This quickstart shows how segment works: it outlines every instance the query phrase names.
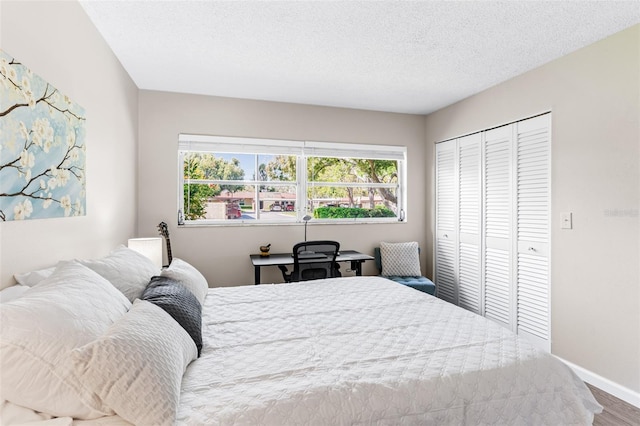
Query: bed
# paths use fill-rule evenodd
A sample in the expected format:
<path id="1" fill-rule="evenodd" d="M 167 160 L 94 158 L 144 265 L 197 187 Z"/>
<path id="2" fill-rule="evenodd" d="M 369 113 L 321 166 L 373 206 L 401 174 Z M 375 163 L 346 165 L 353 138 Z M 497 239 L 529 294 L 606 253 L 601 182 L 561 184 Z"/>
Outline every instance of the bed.
<path id="1" fill-rule="evenodd" d="M 121 298 L 104 285 L 107 281 L 115 288 L 126 286 L 103 270 L 104 283 L 76 262 L 55 269 L 51 276 L 24 291 L 22 295 L 0 305 L 3 321 L 14 307 L 29 300 L 29 293 L 51 284 L 51 277 L 60 276 L 75 283 L 60 301 L 47 298 L 49 304 L 68 303 L 75 297 L 93 299 L 80 291 L 90 286 L 92 293 L 104 292 L 100 300 L 113 299 L 113 312 L 87 341 L 74 342 L 69 352 L 58 355 L 62 361 L 72 359 L 67 372 L 81 384 L 76 389 L 86 406 L 79 417 L 59 409 L 46 411 L 29 405 L 6 390 L 7 378 L 16 367 L 4 360 L 12 333 L 2 322 L 2 424 L 17 424 L 31 421 L 44 425 L 110 425 L 131 424 L 226 425 L 396 425 L 400 424 L 469 425 L 484 424 L 587 425 L 601 409 L 583 382 L 564 364 L 490 321 L 424 293 L 403 286 L 382 277 L 347 277 L 288 284 L 203 289 L 201 275 L 180 259 L 182 271 L 164 274 L 184 285 L 201 305 L 201 348 L 186 330 L 148 300 Z M 131 320 L 125 328 L 121 323 L 139 312 L 141 321 Z M 138 292 L 150 273 L 150 269 L 138 279 Z M 95 370 L 109 371 L 99 378 Z M 40 389 L 39 382 L 24 385 Z M 100 349 L 108 342 L 109 350 Z"/>

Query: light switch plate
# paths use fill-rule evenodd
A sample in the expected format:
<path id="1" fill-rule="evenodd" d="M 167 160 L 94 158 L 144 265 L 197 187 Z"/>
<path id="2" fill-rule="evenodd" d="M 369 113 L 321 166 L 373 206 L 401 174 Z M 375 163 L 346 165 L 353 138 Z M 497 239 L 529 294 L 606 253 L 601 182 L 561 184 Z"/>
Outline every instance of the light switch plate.
<path id="1" fill-rule="evenodd" d="M 561 229 L 572 229 L 572 213 L 570 212 L 562 212 L 561 215 Z"/>

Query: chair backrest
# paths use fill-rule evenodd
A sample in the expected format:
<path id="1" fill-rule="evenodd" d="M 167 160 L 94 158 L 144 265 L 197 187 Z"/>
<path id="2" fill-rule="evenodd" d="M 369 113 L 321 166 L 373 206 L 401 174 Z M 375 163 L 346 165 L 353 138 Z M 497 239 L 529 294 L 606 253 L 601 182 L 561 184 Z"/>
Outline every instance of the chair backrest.
<path id="1" fill-rule="evenodd" d="M 316 240 L 298 243 L 293 247 L 294 267 L 291 276 L 291 281 L 302 281 L 326 278 L 331 278 L 340 276 L 339 269 L 336 260 L 340 247 L 340 243 L 336 241 L 324 240 Z"/>

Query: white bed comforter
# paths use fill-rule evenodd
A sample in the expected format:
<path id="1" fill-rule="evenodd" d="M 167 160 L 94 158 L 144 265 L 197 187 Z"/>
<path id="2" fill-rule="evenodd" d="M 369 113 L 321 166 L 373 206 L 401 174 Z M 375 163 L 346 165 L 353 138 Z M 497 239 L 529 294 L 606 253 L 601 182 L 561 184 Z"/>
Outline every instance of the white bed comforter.
<path id="1" fill-rule="evenodd" d="M 566 366 L 550 355 L 541 352 L 503 328 L 480 317 L 428 295 L 378 277 L 351 277 L 284 285 L 267 285 L 209 289 L 203 310 L 203 351 L 201 357 L 190 364 L 183 379 L 178 425 L 424 425 L 588 425 L 601 409 L 583 382 Z M 84 422 L 47 416 L 4 402 L 0 411 L 0 424 L 44 426 L 130 425 L 117 415 Z"/>
<path id="2" fill-rule="evenodd" d="M 351 277 L 294 284 L 210 289 L 203 311 L 204 349 L 201 357 L 189 366 L 184 377 L 178 423 L 193 425 L 276 425 L 419 424 L 452 425 L 506 424 L 556 425 L 592 424 L 593 414 L 601 409 L 584 384 L 570 369 L 550 355 L 541 352 L 503 328 L 480 317 L 435 298 L 379 277 Z"/>

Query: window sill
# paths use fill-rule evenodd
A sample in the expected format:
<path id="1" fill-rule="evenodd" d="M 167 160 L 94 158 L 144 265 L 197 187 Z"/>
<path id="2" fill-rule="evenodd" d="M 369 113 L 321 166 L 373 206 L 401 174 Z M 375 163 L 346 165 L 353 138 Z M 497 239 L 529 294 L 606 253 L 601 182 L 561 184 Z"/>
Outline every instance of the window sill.
<path id="1" fill-rule="evenodd" d="M 304 222 L 276 222 L 254 221 L 227 221 L 223 222 L 213 221 L 206 221 L 189 221 L 182 224 L 178 224 L 178 228 L 191 228 L 214 227 L 246 227 L 265 226 L 269 227 L 274 226 L 304 226 Z M 323 220 L 315 219 L 307 226 L 342 225 L 372 225 L 370 224 L 381 225 L 404 224 L 408 222 L 406 219 L 404 221 L 394 220 L 336 220 Z"/>

